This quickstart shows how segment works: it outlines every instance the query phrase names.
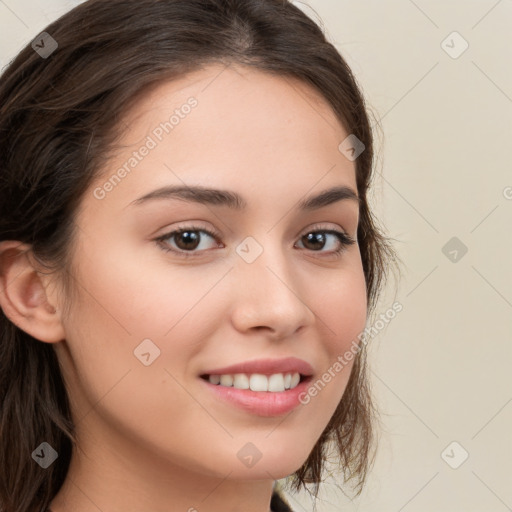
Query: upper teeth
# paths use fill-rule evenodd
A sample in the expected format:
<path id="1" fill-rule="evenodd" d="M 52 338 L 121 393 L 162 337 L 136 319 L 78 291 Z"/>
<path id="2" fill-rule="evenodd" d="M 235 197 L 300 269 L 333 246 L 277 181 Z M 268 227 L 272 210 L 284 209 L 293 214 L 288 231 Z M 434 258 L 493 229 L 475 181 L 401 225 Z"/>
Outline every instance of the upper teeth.
<path id="1" fill-rule="evenodd" d="M 268 376 L 261 374 L 249 374 L 238 373 L 240 374 L 213 375 L 209 375 L 208 379 L 210 383 L 230 387 L 234 387 L 238 389 L 250 389 L 253 391 L 261 391 L 282 392 L 286 389 L 292 389 L 296 387 L 300 380 L 300 373 L 279 373 Z"/>

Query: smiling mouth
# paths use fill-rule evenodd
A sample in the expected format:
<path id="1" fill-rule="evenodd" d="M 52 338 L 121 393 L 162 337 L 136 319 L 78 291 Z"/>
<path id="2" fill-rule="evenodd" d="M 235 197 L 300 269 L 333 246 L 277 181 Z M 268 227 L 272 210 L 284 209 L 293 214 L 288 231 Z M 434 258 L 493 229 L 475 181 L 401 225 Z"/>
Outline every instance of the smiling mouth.
<path id="1" fill-rule="evenodd" d="M 224 374 L 220 375 L 214 374 L 210 375 L 206 374 L 200 375 L 200 378 L 207 381 L 211 384 L 229 388 L 229 387 L 242 390 L 249 390 L 257 392 L 283 392 L 293 389 L 303 382 L 311 379 L 311 376 L 303 375 L 297 372 L 286 372 L 284 373 L 275 373 L 270 375 L 255 373 L 247 374 L 249 373 Z"/>

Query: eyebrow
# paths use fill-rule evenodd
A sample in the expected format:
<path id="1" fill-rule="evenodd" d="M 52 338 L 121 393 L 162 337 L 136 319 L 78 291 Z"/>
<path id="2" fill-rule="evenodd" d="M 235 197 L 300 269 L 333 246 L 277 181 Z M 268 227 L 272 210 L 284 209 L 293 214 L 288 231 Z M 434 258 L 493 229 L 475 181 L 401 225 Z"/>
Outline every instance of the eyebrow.
<path id="1" fill-rule="evenodd" d="M 143 204 L 153 200 L 170 199 L 177 199 L 215 206 L 225 206 L 235 210 L 241 211 L 247 207 L 247 203 L 244 198 L 235 192 L 227 190 L 209 188 L 200 186 L 166 186 L 155 190 L 133 201 L 129 206 Z M 315 210 L 343 200 L 349 200 L 354 201 L 359 205 L 361 200 L 355 191 L 351 188 L 347 186 L 337 186 L 323 191 L 316 195 L 305 198 L 298 202 L 297 209 L 307 211 Z"/>

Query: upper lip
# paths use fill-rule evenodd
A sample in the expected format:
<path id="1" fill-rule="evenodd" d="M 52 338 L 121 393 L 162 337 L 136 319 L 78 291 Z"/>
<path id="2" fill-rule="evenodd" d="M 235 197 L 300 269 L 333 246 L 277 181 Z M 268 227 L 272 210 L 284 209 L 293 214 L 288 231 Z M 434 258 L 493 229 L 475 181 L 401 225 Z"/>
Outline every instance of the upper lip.
<path id="1" fill-rule="evenodd" d="M 222 375 L 242 373 L 247 374 L 254 374 L 254 373 L 270 375 L 278 373 L 299 373 L 305 376 L 311 376 L 314 372 L 312 366 L 304 360 L 294 357 L 288 357 L 279 359 L 260 359 L 248 361 L 220 368 L 209 370 L 203 373 L 203 375 Z"/>

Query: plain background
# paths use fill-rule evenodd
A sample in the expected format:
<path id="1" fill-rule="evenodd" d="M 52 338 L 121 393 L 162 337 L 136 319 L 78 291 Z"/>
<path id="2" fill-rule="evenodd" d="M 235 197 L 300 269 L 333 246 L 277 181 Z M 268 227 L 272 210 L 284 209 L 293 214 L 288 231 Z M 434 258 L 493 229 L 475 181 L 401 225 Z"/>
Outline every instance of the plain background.
<path id="1" fill-rule="evenodd" d="M 512 311 L 511 231 L 512 221 L 512 0 L 392 0 L 310 0 L 295 3 L 325 27 L 328 36 L 351 66 L 375 119 L 380 121 L 385 136 L 377 135 L 379 157 L 372 203 L 405 265 L 399 286 L 392 279 L 377 311 L 384 313 L 396 299 L 404 308 L 370 343 L 371 379 L 383 422 L 378 457 L 361 496 L 352 500 L 339 489 L 340 477 L 335 475 L 322 489 L 316 508 L 320 512 L 346 511 L 375 512 L 497 512 L 512 509 L 512 380 L 510 376 Z M 58 0 L 0 0 L 0 64 L 1 68 L 53 20 L 80 2 Z M 306 492 L 288 499 L 297 512 L 314 510 Z"/>

